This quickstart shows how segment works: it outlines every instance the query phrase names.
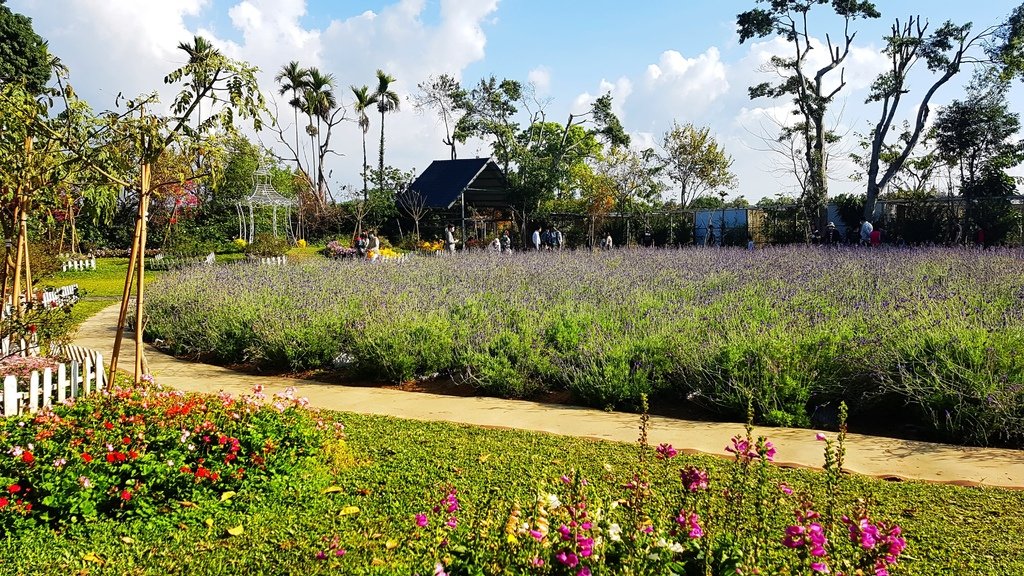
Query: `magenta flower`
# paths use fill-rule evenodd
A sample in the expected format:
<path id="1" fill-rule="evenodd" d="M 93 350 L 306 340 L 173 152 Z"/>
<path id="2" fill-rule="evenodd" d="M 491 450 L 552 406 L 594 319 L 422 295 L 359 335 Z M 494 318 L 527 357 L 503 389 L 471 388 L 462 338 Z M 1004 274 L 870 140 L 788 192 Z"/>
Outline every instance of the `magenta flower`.
<path id="1" fill-rule="evenodd" d="M 415 522 L 417 526 L 422 528 L 428 526 L 428 517 L 424 514 L 420 513 L 415 515 Z"/>
<path id="2" fill-rule="evenodd" d="M 780 483 L 778 487 L 783 494 L 787 495 L 791 495 L 793 492 L 792 488 L 790 487 L 785 483 Z"/>
<path id="3" fill-rule="evenodd" d="M 681 481 L 686 490 L 690 492 L 698 492 L 708 489 L 709 485 L 709 474 L 704 470 L 691 466 L 680 471 L 680 475 Z"/>
<path id="4" fill-rule="evenodd" d="M 556 554 L 555 558 L 562 564 L 571 568 L 576 566 L 579 564 L 579 560 L 576 554 L 572 552 L 563 550 Z"/>
<path id="5" fill-rule="evenodd" d="M 823 562 L 813 562 L 810 566 L 814 572 L 826 574 L 830 572 L 828 566 Z"/>
<path id="6" fill-rule="evenodd" d="M 825 441 L 826 437 L 824 433 L 819 432 L 815 435 L 815 439 L 818 441 Z"/>
<path id="7" fill-rule="evenodd" d="M 677 456 L 678 452 L 671 444 L 665 443 L 661 443 L 656 449 L 656 458 L 666 460 L 673 458 Z"/>
<path id="8" fill-rule="evenodd" d="M 685 531 L 686 529 L 689 539 L 698 539 L 704 536 L 703 529 L 699 523 L 700 519 L 698 514 L 681 509 L 675 519 L 676 523 Z"/>

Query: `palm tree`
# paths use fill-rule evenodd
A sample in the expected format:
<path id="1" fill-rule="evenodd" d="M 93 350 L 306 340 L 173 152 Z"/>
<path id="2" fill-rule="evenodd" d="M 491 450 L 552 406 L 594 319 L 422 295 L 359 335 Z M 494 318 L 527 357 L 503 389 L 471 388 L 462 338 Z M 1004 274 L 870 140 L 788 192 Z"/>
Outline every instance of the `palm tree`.
<path id="1" fill-rule="evenodd" d="M 368 200 L 367 181 L 367 173 L 368 169 L 366 145 L 366 136 L 369 130 L 370 125 L 369 118 L 366 111 L 369 107 L 377 102 L 377 98 L 375 94 L 370 94 L 368 86 L 364 85 L 358 88 L 353 85 L 349 87 L 355 97 L 355 111 L 358 115 L 357 122 L 362 131 L 363 163 L 362 170 L 364 202 Z"/>
<path id="2" fill-rule="evenodd" d="M 377 109 L 381 115 L 381 133 L 379 153 L 379 189 L 383 189 L 384 165 L 385 135 L 385 127 L 384 118 L 386 113 L 398 111 L 400 106 L 400 99 L 396 92 L 390 89 L 390 84 L 396 81 L 395 78 L 387 74 L 382 70 L 378 69 L 376 73 L 378 84 L 376 90 L 373 95 L 376 100 Z"/>
<path id="3" fill-rule="evenodd" d="M 275 77 L 275 81 L 280 83 L 279 94 L 282 95 L 289 91 L 293 94 L 289 104 L 293 109 L 295 136 L 296 156 L 299 156 L 299 135 L 297 123 L 297 115 L 299 110 L 302 106 L 303 102 L 299 95 L 306 87 L 309 79 L 309 70 L 301 67 L 297 61 L 292 61 L 281 69 Z"/>
<path id="4" fill-rule="evenodd" d="M 308 79 L 303 94 L 304 110 L 310 119 L 310 125 L 306 127 L 312 142 L 313 136 L 316 136 L 319 143 L 320 126 L 322 121 L 329 121 L 331 113 L 337 106 L 337 101 L 334 92 L 334 76 L 330 74 L 323 74 L 316 68 L 309 68 L 308 73 Z M 316 189 L 322 200 L 324 200 L 322 187 L 323 183 L 322 164 L 316 171 Z M 319 155 L 319 145 L 315 145 L 313 156 L 315 160 Z M 312 126 L 312 120 L 316 118 L 316 126 Z"/>

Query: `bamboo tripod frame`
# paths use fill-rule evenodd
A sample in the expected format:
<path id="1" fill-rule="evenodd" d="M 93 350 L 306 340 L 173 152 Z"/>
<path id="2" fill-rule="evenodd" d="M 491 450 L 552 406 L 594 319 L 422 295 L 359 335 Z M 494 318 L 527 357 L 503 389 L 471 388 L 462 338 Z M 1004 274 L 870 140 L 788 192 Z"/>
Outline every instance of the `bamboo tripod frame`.
<path id="1" fill-rule="evenodd" d="M 136 284 L 135 330 L 134 339 L 135 347 L 134 382 L 139 383 L 143 374 L 148 370 L 148 364 L 145 360 L 143 344 L 144 314 L 144 289 L 145 251 L 147 228 L 148 207 L 151 195 L 150 187 L 151 181 L 151 165 L 146 163 L 141 166 L 141 176 L 140 199 L 127 273 L 123 290 L 114 345 L 109 368 L 109 381 L 113 382 L 117 367 L 129 308 L 132 284 Z"/>

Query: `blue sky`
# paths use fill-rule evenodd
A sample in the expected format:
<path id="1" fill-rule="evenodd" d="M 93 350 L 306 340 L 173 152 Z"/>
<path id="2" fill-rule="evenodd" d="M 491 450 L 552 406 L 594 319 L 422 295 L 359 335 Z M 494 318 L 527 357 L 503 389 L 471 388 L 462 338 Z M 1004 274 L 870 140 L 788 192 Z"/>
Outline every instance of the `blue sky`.
<path id="1" fill-rule="evenodd" d="M 640 146 L 656 145 L 674 120 L 709 126 L 736 160 L 740 194 L 752 199 L 793 190 L 792 181 L 777 170 L 777 161 L 759 138 L 776 132 L 770 117 L 786 121 L 786 102 L 750 101 L 746 94 L 748 85 L 772 78 L 756 69 L 769 55 L 786 51 L 781 41 L 761 40 L 739 45 L 734 30 L 735 15 L 754 2 L 561 0 L 9 0 L 10 8 L 33 17 L 36 30 L 50 41 L 52 50 L 71 66 L 74 86 L 99 109 L 109 107 L 116 92 L 134 94 L 159 89 L 170 99 L 160 80 L 181 58 L 173 46 L 199 32 L 210 37 L 230 55 L 250 61 L 262 68 L 265 91 L 272 92 L 271 78 L 279 67 L 293 58 L 336 75 L 343 102 L 349 101 L 347 85 L 372 83 L 375 68 L 384 68 L 399 78 L 395 88 L 407 98 L 429 74 L 450 73 L 469 83 L 488 75 L 535 81 L 538 93 L 547 99 L 548 119 L 560 120 L 610 90 L 625 126 Z M 869 82 L 886 64 L 878 49 L 894 17 L 921 13 L 936 26 L 944 20 L 973 21 L 978 28 L 999 23 L 1016 4 L 1008 1 L 973 2 L 889 0 L 878 3 L 883 18 L 857 24 L 857 41 L 847 69 L 848 86 L 837 103 L 833 124 L 843 134 L 865 131 L 878 110 L 863 104 Z M 431 117 L 415 114 L 407 101 L 401 112 L 388 119 L 388 162 L 402 168 L 423 170 L 431 159 L 446 157 L 438 127 Z M 357 182 L 360 136 L 354 126 L 337 136 L 342 157 L 333 164 L 335 186 Z M 863 186 L 846 178 L 853 169 L 837 158 L 832 187 L 834 192 L 857 191 Z M 943 87 L 932 103 L 938 106 L 962 95 L 960 87 L 970 78 L 967 72 Z M 813 18 L 812 35 L 839 34 L 836 19 Z M 462 157 L 488 153 L 486 143 L 476 142 L 459 150 Z M 908 102 L 913 105 L 929 77 L 920 73 Z M 1011 93 L 1014 110 L 1024 103 L 1020 86 Z M 835 151 L 841 157 L 852 145 L 852 136 Z M 273 147 L 273 136 L 264 132 L 260 140 Z M 901 115 L 908 118 L 915 110 L 909 105 Z"/>

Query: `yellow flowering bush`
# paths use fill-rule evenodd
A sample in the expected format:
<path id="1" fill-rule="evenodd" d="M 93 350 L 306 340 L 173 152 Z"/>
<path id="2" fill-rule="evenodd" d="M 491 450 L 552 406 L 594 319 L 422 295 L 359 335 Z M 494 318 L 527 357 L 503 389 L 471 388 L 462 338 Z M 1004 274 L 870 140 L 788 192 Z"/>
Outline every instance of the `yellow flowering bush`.
<path id="1" fill-rule="evenodd" d="M 434 252 L 442 250 L 444 246 L 443 242 L 440 240 L 432 241 L 420 241 L 416 247 L 421 251 L 430 252 Z"/>

